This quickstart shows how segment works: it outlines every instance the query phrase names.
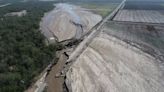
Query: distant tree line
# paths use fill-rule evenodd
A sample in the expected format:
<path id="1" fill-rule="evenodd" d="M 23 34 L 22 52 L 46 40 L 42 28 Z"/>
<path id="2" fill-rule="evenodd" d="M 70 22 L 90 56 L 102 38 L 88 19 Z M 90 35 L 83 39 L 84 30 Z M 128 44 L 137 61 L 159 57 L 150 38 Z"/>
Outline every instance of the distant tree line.
<path id="1" fill-rule="evenodd" d="M 22 92 L 33 82 L 33 78 L 37 75 L 49 64 L 53 57 L 54 59 L 56 50 L 58 50 L 60 46 L 57 44 L 46 45 L 45 42 L 45 38 L 41 33 L 39 30 L 39 23 L 45 12 L 50 11 L 53 7 L 52 2 L 28 2 L 24 3 L 17 3 L 6 7 L 0 8 L 0 92 Z M 19 11 L 22 10 L 27 10 L 27 15 L 21 17 L 13 16 L 4 16 L 4 14 L 15 11 Z"/>

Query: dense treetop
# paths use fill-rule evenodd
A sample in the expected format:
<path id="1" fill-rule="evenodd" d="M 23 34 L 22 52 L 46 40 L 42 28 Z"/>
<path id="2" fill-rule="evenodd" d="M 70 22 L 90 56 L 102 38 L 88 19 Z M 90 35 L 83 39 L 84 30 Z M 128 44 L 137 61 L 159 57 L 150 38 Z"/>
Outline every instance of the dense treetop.
<path id="1" fill-rule="evenodd" d="M 49 11 L 49 10 L 53 9 L 53 3 L 51 2 L 28 2 L 24 3 L 17 3 L 1 8 L 0 9 L 0 92 L 23 92 L 31 83 L 34 77 L 40 73 L 50 62 L 55 56 L 55 52 L 58 48 L 57 44 L 46 45 L 45 41 L 45 37 L 43 36 L 39 30 L 39 23 L 45 12 Z M 27 10 L 27 15 L 21 17 L 15 16 L 3 16 L 7 13 L 14 12 L 22 11 L 20 10 Z"/>

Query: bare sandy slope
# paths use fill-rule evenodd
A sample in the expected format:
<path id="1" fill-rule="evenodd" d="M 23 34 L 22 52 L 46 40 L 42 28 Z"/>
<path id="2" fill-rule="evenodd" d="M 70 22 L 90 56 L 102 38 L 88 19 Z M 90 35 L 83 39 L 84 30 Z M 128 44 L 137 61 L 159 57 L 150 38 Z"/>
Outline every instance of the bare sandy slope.
<path id="1" fill-rule="evenodd" d="M 67 74 L 67 77 L 66 82 L 70 91 L 73 92 L 163 92 L 164 88 L 164 67 L 163 65 L 158 63 L 156 59 L 136 48 L 129 45 L 122 41 L 110 36 L 103 32 L 96 37 L 92 41 L 87 48 L 80 56 L 73 65 Z"/>
<path id="2" fill-rule="evenodd" d="M 87 11 L 84 11 L 86 10 L 77 6 L 66 4 L 57 4 L 55 9 L 44 16 L 46 17 L 43 18 L 43 22 L 41 23 L 41 27 L 42 31 L 46 37 L 50 40 L 52 40 L 54 39 L 53 36 L 56 36 L 57 40 L 60 41 L 61 41 L 74 38 L 76 37 L 79 38 L 86 33 L 95 25 L 100 21 L 102 20 L 102 17 L 100 16 Z"/>

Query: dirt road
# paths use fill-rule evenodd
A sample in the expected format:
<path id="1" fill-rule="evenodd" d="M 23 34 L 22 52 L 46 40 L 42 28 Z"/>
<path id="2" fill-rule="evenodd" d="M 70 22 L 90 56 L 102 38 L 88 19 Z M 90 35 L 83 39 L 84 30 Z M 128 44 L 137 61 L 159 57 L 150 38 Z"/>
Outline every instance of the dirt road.
<path id="1" fill-rule="evenodd" d="M 11 3 L 7 3 L 7 4 L 0 5 L 0 8 L 10 5 L 11 5 Z"/>

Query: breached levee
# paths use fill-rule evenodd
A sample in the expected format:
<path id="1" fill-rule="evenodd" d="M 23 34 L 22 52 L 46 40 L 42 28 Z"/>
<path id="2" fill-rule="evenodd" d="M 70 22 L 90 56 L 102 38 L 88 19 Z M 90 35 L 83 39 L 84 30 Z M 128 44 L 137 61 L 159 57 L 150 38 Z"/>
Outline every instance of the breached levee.
<path id="1" fill-rule="evenodd" d="M 65 64 L 64 69 L 60 72 L 61 76 L 64 76 L 66 85 L 69 91 L 70 92 L 163 92 L 164 88 L 164 62 L 148 53 L 145 52 L 139 48 L 136 47 L 141 45 L 134 46 L 134 41 L 140 42 L 142 40 L 135 39 L 135 35 L 127 35 L 129 32 L 133 33 L 133 31 L 126 31 L 126 28 L 122 27 L 116 26 L 112 27 L 113 25 L 104 25 L 104 23 L 109 23 L 108 19 L 110 20 L 115 14 L 120 9 L 124 2 L 113 12 L 113 13 L 106 18 L 87 36 L 85 38 L 80 44 L 68 58 L 69 58 Z M 89 12 L 82 8 L 76 6 L 65 4 L 57 4 L 55 9 L 49 13 L 43 18 L 43 22 L 41 24 L 42 31 L 49 41 L 54 40 L 62 41 L 70 39 L 80 39 L 84 35 L 95 25 L 102 19 L 100 16 Z M 128 26 L 127 29 L 131 29 L 141 27 L 134 24 L 134 26 Z M 132 43 L 130 44 L 125 41 L 125 38 L 129 38 Z M 139 31 L 140 35 L 145 34 Z M 117 28 L 124 31 L 120 32 Z M 141 30 L 147 33 L 149 31 Z M 142 27 L 140 28 L 144 29 L 146 28 Z M 118 37 L 120 33 L 120 38 Z"/>
<path id="2" fill-rule="evenodd" d="M 62 3 L 61 4 L 57 4 L 54 6 L 56 6 L 54 10 L 46 14 L 45 15 L 42 20 L 41 27 L 42 33 L 47 37 L 50 42 L 56 40 L 60 42 L 60 41 L 64 41 L 70 39 L 79 39 L 84 35 L 94 26 L 103 19 L 102 18 L 101 16 L 100 16 L 87 11 L 84 9 L 80 7 L 68 4 Z"/>
<path id="3" fill-rule="evenodd" d="M 69 70 L 66 75 L 66 83 L 68 88 L 70 92 L 163 92 L 164 88 L 164 67 L 163 65 L 158 63 L 156 59 L 148 54 L 143 52 L 139 49 L 132 46 L 116 38 L 111 36 L 104 32 L 101 32 L 100 34 L 95 37 L 89 45 L 83 52 L 76 60 L 73 64 Z"/>

